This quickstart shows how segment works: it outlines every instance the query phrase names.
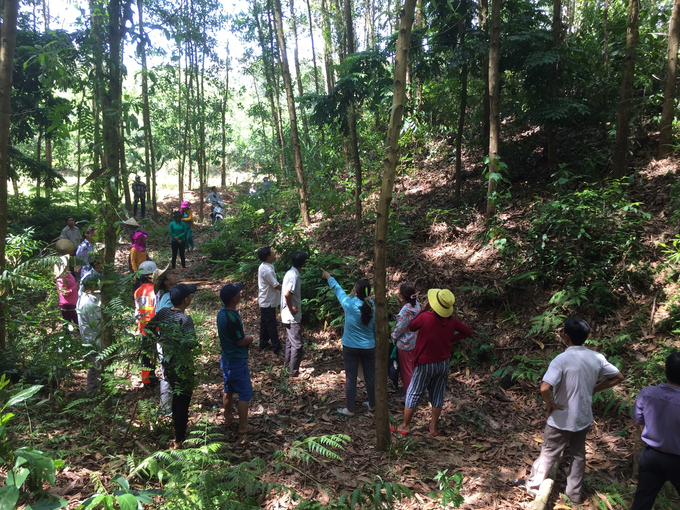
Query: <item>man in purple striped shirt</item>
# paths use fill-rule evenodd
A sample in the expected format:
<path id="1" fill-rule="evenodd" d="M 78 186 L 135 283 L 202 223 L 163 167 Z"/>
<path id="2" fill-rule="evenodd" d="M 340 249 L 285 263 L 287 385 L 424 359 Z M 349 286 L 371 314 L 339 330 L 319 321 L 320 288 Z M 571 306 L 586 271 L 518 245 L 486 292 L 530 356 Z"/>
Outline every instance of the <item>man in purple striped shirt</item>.
<path id="1" fill-rule="evenodd" d="M 638 395 L 632 415 L 633 422 L 644 426 L 641 438 L 645 445 L 639 456 L 639 479 L 633 504 L 630 510 L 651 510 L 657 495 L 668 479 L 680 494 L 680 352 L 669 354 L 665 364 L 667 382 L 642 389 Z"/>

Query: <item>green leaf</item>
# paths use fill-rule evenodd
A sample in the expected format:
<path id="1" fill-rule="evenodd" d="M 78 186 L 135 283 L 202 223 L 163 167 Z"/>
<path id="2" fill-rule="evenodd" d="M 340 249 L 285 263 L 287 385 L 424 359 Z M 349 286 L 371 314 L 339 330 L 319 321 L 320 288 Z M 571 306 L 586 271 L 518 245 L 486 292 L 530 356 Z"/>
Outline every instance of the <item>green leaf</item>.
<path id="1" fill-rule="evenodd" d="M 7 407 L 13 406 L 29 398 L 39 391 L 43 386 L 41 385 L 35 385 L 23 390 L 16 394 L 12 396 L 3 408 L 3 409 Z"/>
<path id="2" fill-rule="evenodd" d="M 7 476 L 6 483 L 8 485 L 12 485 L 17 487 L 21 487 L 30 472 L 30 470 L 26 468 L 21 468 L 17 469 L 15 468 L 10 471 Z"/>
<path id="3" fill-rule="evenodd" d="M 133 494 L 127 493 L 115 497 L 118 502 L 121 510 L 137 510 L 139 505 L 137 498 Z"/>
<path id="4" fill-rule="evenodd" d="M 18 488 L 12 485 L 7 485 L 3 487 L 0 487 L 0 510 L 13 510 L 17 501 L 19 497 L 20 493 Z"/>
<path id="5" fill-rule="evenodd" d="M 117 483 L 121 486 L 121 488 L 125 490 L 125 492 L 129 492 L 130 487 L 128 482 L 125 477 L 119 474 L 112 478 L 111 481 Z"/>
<path id="6" fill-rule="evenodd" d="M 68 501 L 64 499 L 51 498 L 39 499 L 36 503 L 31 505 L 27 506 L 25 510 L 55 510 L 68 507 Z"/>

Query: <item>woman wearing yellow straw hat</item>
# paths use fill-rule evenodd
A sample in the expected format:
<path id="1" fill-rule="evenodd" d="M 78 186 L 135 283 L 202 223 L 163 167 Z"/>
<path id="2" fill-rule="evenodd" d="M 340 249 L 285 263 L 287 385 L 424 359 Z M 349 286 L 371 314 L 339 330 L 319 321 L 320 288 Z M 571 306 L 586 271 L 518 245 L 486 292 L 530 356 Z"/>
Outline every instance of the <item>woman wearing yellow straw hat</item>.
<path id="1" fill-rule="evenodd" d="M 456 341 L 472 336 L 472 330 L 452 315 L 455 298 L 452 292 L 446 289 L 429 289 L 428 294 L 428 302 L 419 314 L 408 325 L 409 331 L 418 331 L 414 356 L 414 372 L 406 396 L 403 423 L 396 427 L 390 425 L 391 430 L 406 436 L 410 429 L 410 424 L 419 400 L 427 388 L 429 400 L 432 406 L 432 413 L 428 433 L 433 437 L 438 436 L 437 423 L 442 410 L 449 369 L 449 360 L 452 346 Z"/>

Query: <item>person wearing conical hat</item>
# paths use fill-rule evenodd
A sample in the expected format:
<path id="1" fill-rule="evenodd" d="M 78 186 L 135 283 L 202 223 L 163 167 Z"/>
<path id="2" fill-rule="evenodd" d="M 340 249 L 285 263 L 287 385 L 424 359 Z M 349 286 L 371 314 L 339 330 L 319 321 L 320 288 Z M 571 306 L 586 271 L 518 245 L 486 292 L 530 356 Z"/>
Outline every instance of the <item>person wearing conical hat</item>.
<path id="1" fill-rule="evenodd" d="M 406 436 L 410 430 L 410 424 L 419 401 L 426 389 L 432 408 L 432 413 L 428 433 L 433 437 L 438 436 L 437 423 L 442 410 L 449 371 L 449 359 L 453 343 L 472 335 L 471 329 L 453 316 L 453 306 L 456 298 L 449 289 L 429 289 L 428 294 L 428 302 L 421 311 L 408 325 L 409 330 L 418 332 L 414 356 L 414 370 L 406 395 L 403 423 L 398 426 L 390 426 L 391 430 Z"/>

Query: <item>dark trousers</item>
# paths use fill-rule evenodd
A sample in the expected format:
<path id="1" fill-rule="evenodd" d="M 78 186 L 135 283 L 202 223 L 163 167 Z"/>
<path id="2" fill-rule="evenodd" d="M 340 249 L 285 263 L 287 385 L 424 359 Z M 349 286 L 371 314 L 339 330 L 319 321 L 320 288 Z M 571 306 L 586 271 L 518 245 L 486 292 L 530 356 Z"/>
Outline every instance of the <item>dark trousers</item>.
<path id="1" fill-rule="evenodd" d="M 133 210 L 133 217 L 137 217 L 137 208 L 138 202 L 141 202 L 141 217 L 145 217 L 145 197 L 143 194 L 140 198 L 135 196 Z"/>
<path id="2" fill-rule="evenodd" d="M 634 500 L 631 510 L 651 510 L 654 504 L 657 495 L 667 480 L 670 481 L 680 495 L 680 455 L 674 455 L 656 450 L 646 445 L 643 449 L 638 458 L 639 468 L 639 478 Z"/>
<path id="3" fill-rule="evenodd" d="M 289 376 L 296 377 L 299 375 L 299 368 L 302 357 L 302 345 L 303 347 L 301 332 L 301 328 L 300 324 L 294 323 L 285 324 L 287 337 L 286 338 L 286 343 L 284 363 L 289 366 Z"/>
<path id="4" fill-rule="evenodd" d="M 76 305 L 70 305 L 66 304 L 64 305 L 58 305 L 60 306 L 62 318 L 78 326 L 78 320 L 77 316 Z"/>
<path id="5" fill-rule="evenodd" d="M 265 349 L 269 345 L 270 341 L 274 352 L 278 354 L 281 350 L 281 345 L 278 335 L 276 317 L 276 307 L 261 307 L 260 335 L 259 346 L 261 350 Z"/>
<path id="6" fill-rule="evenodd" d="M 186 267 L 185 258 L 185 243 L 173 240 L 171 244 L 172 252 L 172 266 L 173 270 L 176 266 L 177 253 L 179 252 L 182 267 L 184 268 Z"/>
<path id="7" fill-rule="evenodd" d="M 190 402 L 193 391 L 191 390 L 193 379 L 180 379 L 174 369 L 166 364 L 163 364 L 163 374 L 172 389 L 173 394 L 172 401 L 172 411 L 173 423 L 175 431 L 175 440 L 181 443 L 186 439 Z"/>
<path id="8" fill-rule="evenodd" d="M 355 408 L 356 393 L 359 361 L 362 365 L 368 396 L 369 408 L 375 407 L 375 348 L 367 349 L 363 349 L 343 346 L 343 358 L 346 375 L 346 406 L 349 411 L 354 412 Z"/>

